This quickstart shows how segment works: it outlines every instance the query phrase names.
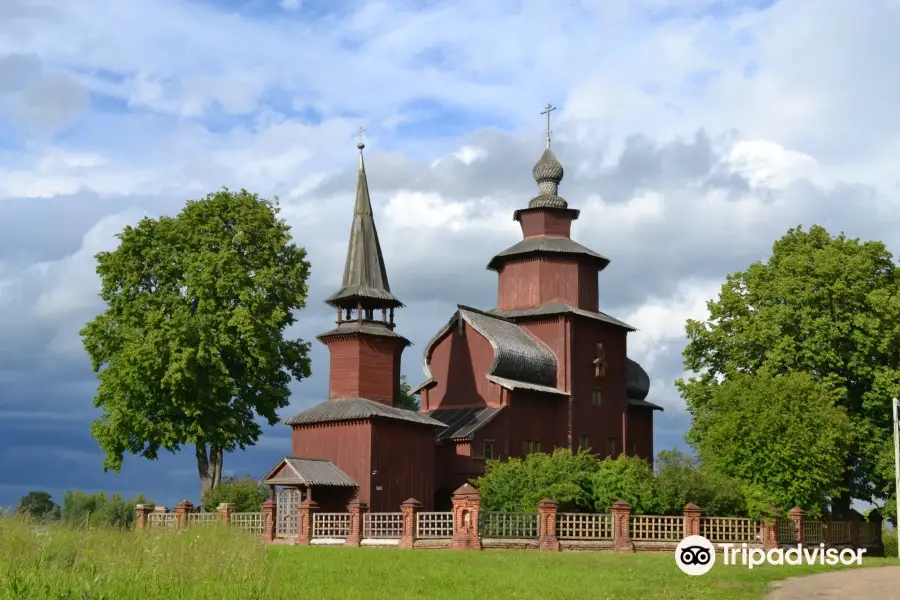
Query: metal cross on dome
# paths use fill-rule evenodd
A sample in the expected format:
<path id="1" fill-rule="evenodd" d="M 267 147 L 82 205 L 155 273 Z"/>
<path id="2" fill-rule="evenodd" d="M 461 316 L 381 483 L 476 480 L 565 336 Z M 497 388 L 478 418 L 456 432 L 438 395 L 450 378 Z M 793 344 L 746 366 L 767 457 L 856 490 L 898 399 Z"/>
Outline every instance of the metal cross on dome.
<path id="1" fill-rule="evenodd" d="M 545 110 L 541 112 L 542 115 L 546 114 L 547 118 L 547 135 L 546 140 L 547 144 L 547 148 L 550 148 L 551 136 L 550 118 L 550 114 L 553 110 L 557 109 L 549 103 L 545 106 Z"/>
<path id="2" fill-rule="evenodd" d="M 603 343 L 597 343 L 597 356 L 592 362 L 595 368 L 595 377 L 600 378 L 605 377 L 607 364 Z"/>

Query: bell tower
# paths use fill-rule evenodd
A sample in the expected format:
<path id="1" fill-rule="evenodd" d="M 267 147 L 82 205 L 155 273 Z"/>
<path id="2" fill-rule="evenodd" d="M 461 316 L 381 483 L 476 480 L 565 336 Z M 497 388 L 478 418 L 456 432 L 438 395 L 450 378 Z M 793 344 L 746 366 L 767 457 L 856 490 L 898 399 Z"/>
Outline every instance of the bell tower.
<path id="1" fill-rule="evenodd" d="M 329 401 L 336 401 L 351 398 L 362 398 L 393 406 L 400 397 L 400 373 L 401 353 L 411 342 L 394 331 L 395 309 L 404 306 L 391 292 L 373 215 L 363 157 L 364 143 L 360 129 L 358 183 L 351 231 L 341 288 L 325 301 L 337 311 L 337 327 L 317 337 L 328 346 L 330 354 L 330 372 Z"/>

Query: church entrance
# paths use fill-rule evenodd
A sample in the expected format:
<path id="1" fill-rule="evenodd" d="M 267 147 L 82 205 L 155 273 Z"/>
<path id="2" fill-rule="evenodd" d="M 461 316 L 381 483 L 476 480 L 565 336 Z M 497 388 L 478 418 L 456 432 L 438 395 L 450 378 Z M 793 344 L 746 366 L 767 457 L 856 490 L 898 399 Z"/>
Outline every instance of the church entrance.
<path id="1" fill-rule="evenodd" d="M 294 487 L 284 487 L 277 493 L 277 510 L 276 537 L 283 538 L 289 538 L 296 537 L 299 532 L 298 527 L 299 517 L 298 519 L 299 506 L 302 500 L 301 489 Z"/>

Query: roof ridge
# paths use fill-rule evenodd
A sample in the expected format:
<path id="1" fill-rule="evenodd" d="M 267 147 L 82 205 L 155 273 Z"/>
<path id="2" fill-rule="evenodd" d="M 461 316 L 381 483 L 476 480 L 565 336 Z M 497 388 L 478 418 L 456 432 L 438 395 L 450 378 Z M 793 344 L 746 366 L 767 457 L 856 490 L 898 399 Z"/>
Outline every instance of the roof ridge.
<path id="1" fill-rule="evenodd" d="M 508 322 L 513 324 L 517 324 L 513 320 L 508 318 L 501 315 L 493 314 L 484 310 L 471 307 L 466 305 L 458 304 L 457 307 L 459 310 L 463 310 L 471 312 L 495 319 Z"/>

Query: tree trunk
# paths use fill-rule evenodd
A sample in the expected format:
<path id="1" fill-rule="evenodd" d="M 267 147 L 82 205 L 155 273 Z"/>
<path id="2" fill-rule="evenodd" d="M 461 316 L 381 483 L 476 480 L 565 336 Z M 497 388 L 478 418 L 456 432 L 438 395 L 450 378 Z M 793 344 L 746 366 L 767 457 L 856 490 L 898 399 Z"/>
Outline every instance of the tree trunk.
<path id="1" fill-rule="evenodd" d="M 223 449 L 210 446 L 208 453 L 206 444 L 198 443 L 195 447 L 198 469 L 198 473 L 200 478 L 201 492 L 200 502 L 203 502 L 208 492 L 218 486 L 221 481 L 223 458 Z"/>

